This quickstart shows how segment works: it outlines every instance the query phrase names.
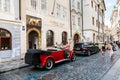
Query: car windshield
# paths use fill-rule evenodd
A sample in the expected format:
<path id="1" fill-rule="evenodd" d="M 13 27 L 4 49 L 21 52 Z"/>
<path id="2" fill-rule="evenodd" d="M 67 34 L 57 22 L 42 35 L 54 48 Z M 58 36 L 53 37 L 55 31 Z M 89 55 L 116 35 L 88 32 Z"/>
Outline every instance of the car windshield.
<path id="1" fill-rule="evenodd" d="M 84 43 L 78 43 L 74 45 L 74 48 L 78 47 L 81 48 L 83 44 Z"/>

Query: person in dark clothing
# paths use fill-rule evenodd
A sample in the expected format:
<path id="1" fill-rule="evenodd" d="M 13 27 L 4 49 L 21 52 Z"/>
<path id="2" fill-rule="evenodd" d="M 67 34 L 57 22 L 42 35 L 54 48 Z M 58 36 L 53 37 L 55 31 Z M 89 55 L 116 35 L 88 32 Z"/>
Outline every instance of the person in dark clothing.
<path id="1" fill-rule="evenodd" d="M 102 57 L 106 56 L 105 55 L 106 47 L 107 46 L 106 42 L 104 43 L 103 44 L 101 50 Z"/>
<path id="2" fill-rule="evenodd" d="M 34 49 L 36 49 L 36 44 L 34 44 Z"/>

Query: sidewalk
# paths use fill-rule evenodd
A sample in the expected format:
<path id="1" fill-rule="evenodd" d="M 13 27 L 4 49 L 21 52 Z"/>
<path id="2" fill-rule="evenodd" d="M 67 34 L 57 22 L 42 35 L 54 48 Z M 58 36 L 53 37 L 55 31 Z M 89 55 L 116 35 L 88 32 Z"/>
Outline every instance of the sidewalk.
<path id="1" fill-rule="evenodd" d="M 115 64 L 107 71 L 109 72 L 105 72 L 107 73 L 99 80 L 120 80 L 120 57 Z"/>
<path id="2" fill-rule="evenodd" d="M 0 63 L 0 73 L 2 73 L 13 70 L 25 67 L 30 66 L 27 64 L 25 64 L 24 60 L 18 59 L 20 60 L 14 60 L 6 62 Z"/>

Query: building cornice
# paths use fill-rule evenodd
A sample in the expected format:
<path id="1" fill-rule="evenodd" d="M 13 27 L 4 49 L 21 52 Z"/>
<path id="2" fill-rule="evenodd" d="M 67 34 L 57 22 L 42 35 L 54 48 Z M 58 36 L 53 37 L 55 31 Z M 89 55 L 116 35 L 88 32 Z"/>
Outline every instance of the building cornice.
<path id="1" fill-rule="evenodd" d="M 18 25 L 22 25 L 22 21 L 19 20 L 17 21 L 12 20 L 0 19 L 0 23 L 3 24 L 4 23 L 5 24 Z"/>

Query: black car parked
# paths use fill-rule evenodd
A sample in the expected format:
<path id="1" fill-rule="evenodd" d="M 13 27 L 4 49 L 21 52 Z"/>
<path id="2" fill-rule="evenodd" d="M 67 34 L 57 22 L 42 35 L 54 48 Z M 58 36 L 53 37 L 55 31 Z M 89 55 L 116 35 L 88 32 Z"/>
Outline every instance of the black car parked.
<path id="1" fill-rule="evenodd" d="M 99 46 L 97 46 L 93 43 L 76 43 L 73 48 L 76 55 L 77 54 L 86 55 L 90 55 L 94 53 L 98 53 L 100 51 L 98 47 Z"/>

